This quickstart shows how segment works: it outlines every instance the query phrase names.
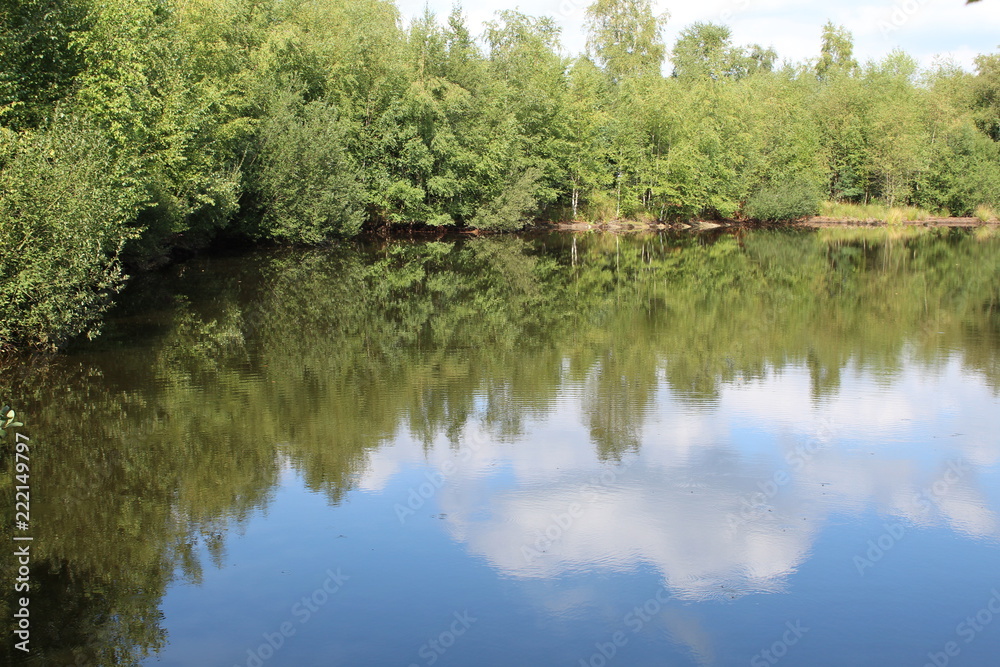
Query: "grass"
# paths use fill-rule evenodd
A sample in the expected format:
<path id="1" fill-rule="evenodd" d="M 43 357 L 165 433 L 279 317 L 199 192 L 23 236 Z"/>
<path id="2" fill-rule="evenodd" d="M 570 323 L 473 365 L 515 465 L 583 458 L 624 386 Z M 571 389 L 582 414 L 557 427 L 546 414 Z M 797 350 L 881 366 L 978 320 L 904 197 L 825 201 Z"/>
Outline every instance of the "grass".
<path id="1" fill-rule="evenodd" d="M 981 205 L 976 207 L 973 216 L 983 223 L 994 222 L 998 221 L 998 215 L 996 211 L 993 207 L 986 205 Z"/>
<path id="2" fill-rule="evenodd" d="M 849 221 L 875 222 L 879 221 L 886 222 L 891 225 L 898 225 L 904 222 L 918 222 L 925 221 L 933 217 L 929 211 L 915 207 L 892 207 L 882 204 L 867 204 L 867 205 L 828 201 L 821 204 L 820 216 Z"/>

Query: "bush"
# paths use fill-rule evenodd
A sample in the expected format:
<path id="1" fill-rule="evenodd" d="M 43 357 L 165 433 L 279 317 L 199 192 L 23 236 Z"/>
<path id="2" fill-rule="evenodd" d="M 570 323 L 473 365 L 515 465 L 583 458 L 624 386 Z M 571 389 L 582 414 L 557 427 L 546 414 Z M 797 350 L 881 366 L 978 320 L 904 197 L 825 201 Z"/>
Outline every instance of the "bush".
<path id="1" fill-rule="evenodd" d="M 138 230 L 129 226 L 140 206 L 139 189 L 130 160 L 115 156 L 104 134 L 78 119 L 63 117 L 33 134 L 20 136 L 0 174 L 0 306 L 0 347 L 27 346 L 55 349 L 81 333 L 92 337 L 99 332 L 99 319 L 126 280 L 119 259 L 125 243 L 138 236 Z"/>
<path id="2" fill-rule="evenodd" d="M 749 197 L 744 207 L 744 213 L 748 218 L 760 221 L 790 221 L 814 215 L 818 212 L 822 196 L 818 187 L 811 183 L 800 181 L 792 181 L 784 183 L 767 185 Z"/>
<path id="3" fill-rule="evenodd" d="M 313 102 L 302 107 L 291 95 L 278 103 L 263 125 L 261 141 L 261 163 L 257 182 L 264 208 L 262 236 L 295 243 L 319 243 L 336 236 L 350 236 L 358 231 L 364 219 L 364 191 L 357 177 L 354 164 L 346 149 L 347 122 L 339 118 L 336 108 L 321 102 Z"/>
<path id="4" fill-rule="evenodd" d="M 514 231 L 524 227 L 530 213 L 538 208 L 538 192 L 541 173 L 537 168 L 529 168 L 508 183 L 498 195 L 478 209 L 476 214 L 469 224 L 473 228 L 495 231 Z"/>
<path id="5" fill-rule="evenodd" d="M 948 209 L 952 214 L 959 216 L 975 215 L 975 206 L 980 205 L 1000 205 L 1000 146 L 967 124 L 954 130 L 946 139 L 944 146 L 935 157 L 916 196 L 917 203 L 927 208 L 938 210 Z"/>

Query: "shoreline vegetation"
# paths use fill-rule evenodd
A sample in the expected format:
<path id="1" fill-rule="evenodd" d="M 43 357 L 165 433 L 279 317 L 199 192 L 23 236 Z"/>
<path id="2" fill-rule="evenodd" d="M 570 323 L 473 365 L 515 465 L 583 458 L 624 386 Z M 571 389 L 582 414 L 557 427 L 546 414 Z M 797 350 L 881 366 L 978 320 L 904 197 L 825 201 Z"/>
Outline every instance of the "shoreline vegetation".
<path id="1" fill-rule="evenodd" d="M 557 227 L 668 227 L 740 224 L 833 224 L 834 219 L 882 220 L 889 226 L 920 224 L 994 225 L 1000 205 L 1000 53 L 977 57 L 973 73 L 944 60 L 925 70 L 900 50 L 864 64 L 854 57 L 852 34 L 831 22 L 816 28 L 816 57 L 803 62 L 782 61 L 768 45 L 734 43 L 728 26 L 705 22 L 686 27 L 672 46 L 662 38 L 668 16 L 655 14 L 651 0 L 597 0 L 586 9 L 587 51 L 567 57 L 554 20 L 502 10 L 474 36 L 460 7 L 444 18 L 426 13 L 406 26 L 396 5 L 388 0 L 20 0 L 0 17 L 0 349 L 61 349 L 75 339 L 99 335 L 103 316 L 131 277 L 207 248 L 228 244 L 305 246 L 329 244 L 363 233 L 492 233 L 522 230 L 534 220 L 553 220 Z"/>
<path id="2" fill-rule="evenodd" d="M 915 207 L 897 208 L 876 204 L 864 205 L 827 201 L 818 205 L 817 215 L 804 216 L 797 219 L 778 221 L 765 221 L 749 219 L 694 219 L 669 223 L 654 221 L 627 220 L 543 222 L 536 223 L 535 227 L 567 231 L 640 231 L 649 229 L 700 230 L 733 227 L 754 227 L 769 226 L 819 228 L 853 228 L 942 227 L 989 227 L 1000 226 L 1000 216 L 993 207 L 980 205 L 976 208 L 971 216 L 956 216 L 937 214 Z"/>
<path id="3" fill-rule="evenodd" d="M 691 221 L 684 223 L 643 223 L 624 221 L 610 221 L 598 223 L 579 222 L 575 223 L 537 223 L 525 231 L 556 231 L 570 233 L 599 232 L 606 233 L 642 233 L 652 231 L 686 231 L 695 232 L 722 229 L 762 228 L 839 229 L 881 229 L 889 231 L 901 229 L 960 228 L 992 230 L 1000 229 L 1000 223 L 981 223 L 971 218 L 960 218 L 938 219 L 921 222 L 909 222 L 898 225 L 890 225 L 880 221 L 859 221 L 855 220 L 841 221 L 816 217 L 795 222 L 770 223 L 719 221 Z M 472 230 L 459 233 L 478 236 L 483 233 Z M 433 230 L 425 230 L 424 234 L 430 236 L 440 233 Z"/>
<path id="4" fill-rule="evenodd" d="M 982 221 L 974 217 L 930 217 L 920 220 L 907 220 L 896 222 L 872 218 L 835 218 L 823 216 L 813 216 L 799 220 L 778 222 L 766 222 L 747 220 L 691 220 L 683 222 L 669 223 L 645 222 L 626 220 L 612 220 L 592 223 L 584 221 L 566 222 L 537 222 L 530 229 L 550 230 L 572 232 L 594 231 L 615 232 L 639 232 L 651 230 L 682 230 L 701 231 L 723 228 L 812 228 L 816 229 L 833 228 L 873 228 L 892 229 L 902 227 L 929 228 L 991 228 L 1000 227 L 1000 220 Z"/>

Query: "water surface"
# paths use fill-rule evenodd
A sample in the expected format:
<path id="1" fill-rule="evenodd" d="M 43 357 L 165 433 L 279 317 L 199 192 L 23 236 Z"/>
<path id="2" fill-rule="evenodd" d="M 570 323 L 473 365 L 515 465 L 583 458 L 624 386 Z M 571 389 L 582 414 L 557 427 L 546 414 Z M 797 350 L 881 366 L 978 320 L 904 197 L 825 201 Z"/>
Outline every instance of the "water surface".
<path id="1" fill-rule="evenodd" d="M 3 379 L 34 440 L 33 664 L 209 666 L 445 665 L 994 665 L 1000 652 L 1000 240 L 965 231 L 762 232 L 695 236 L 557 236 L 369 244 L 193 260 L 136 283 L 100 338 L 49 365 L 17 368 Z"/>

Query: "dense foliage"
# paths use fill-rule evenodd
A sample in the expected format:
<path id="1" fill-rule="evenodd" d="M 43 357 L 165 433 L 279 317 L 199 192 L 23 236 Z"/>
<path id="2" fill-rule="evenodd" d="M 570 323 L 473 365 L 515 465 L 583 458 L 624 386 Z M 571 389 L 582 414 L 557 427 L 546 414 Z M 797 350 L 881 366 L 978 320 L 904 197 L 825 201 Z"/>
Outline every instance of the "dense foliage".
<path id="1" fill-rule="evenodd" d="M 854 60 L 851 34 L 832 23 L 817 31 L 817 56 L 812 62 L 778 65 L 778 53 L 761 45 L 736 46 L 726 26 L 700 23 L 685 29 L 672 49 L 662 39 L 665 17 L 654 14 L 650 0 L 597 0 L 588 10 L 588 54 L 565 57 L 554 21 L 501 11 L 477 39 L 458 10 L 443 20 L 428 13 L 405 27 L 393 2 L 375 0 L 0 0 L 0 298 L 5 306 L 0 345 L 54 345 L 96 329 L 102 311 L 124 278 L 123 268 L 160 263 L 178 249 L 199 248 L 221 234 L 308 244 L 353 234 L 364 224 L 512 230 L 533 218 L 681 220 L 697 216 L 788 218 L 813 212 L 821 199 L 911 205 L 959 215 L 1000 201 L 1000 55 L 980 55 L 975 75 L 947 63 L 925 72 L 902 52 L 863 65 Z"/>

